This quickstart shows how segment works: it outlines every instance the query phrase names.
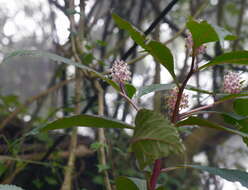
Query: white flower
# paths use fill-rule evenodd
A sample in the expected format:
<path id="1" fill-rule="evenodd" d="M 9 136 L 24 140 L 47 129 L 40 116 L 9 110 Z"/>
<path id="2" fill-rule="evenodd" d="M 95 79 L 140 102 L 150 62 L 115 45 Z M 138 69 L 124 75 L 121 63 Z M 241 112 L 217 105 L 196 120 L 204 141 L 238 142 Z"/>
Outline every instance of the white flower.
<path id="1" fill-rule="evenodd" d="M 123 62 L 125 61 L 116 60 L 113 65 L 111 69 L 111 76 L 113 80 L 119 83 L 123 83 L 127 81 L 131 80 L 131 72 L 129 70 L 127 63 Z"/>
<path id="2" fill-rule="evenodd" d="M 224 77 L 224 87 L 223 91 L 226 93 L 235 94 L 241 92 L 242 88 L 242 82 L 241 84 L 242 79 L 239 73 L 233 72 L 231 72 L 231 71 L 227 73 Z"/>

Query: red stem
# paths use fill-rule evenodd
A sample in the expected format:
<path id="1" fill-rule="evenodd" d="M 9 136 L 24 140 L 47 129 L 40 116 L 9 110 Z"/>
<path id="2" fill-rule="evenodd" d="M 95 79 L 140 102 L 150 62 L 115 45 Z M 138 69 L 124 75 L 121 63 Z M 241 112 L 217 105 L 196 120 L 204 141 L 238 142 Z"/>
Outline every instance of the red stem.
<path id="1" fill-rule="evenodd" d="M 152 175 L 150 181 L 150 185 L 149 189 L 151 190 L 155 190 L 158 178 L 160 174 L 161 170 L 161 165 L 162 161 L 163 160 L 159 159 L 155 161 Z"/>
<path id="2" fill-rule="evenodd" d="M 172 123 L 176 123 L 178 118 L 179 108 L 181 100 L 183 93 L 184 90 L 186 86 L 188 81 L 190 78 L 194 73 L 194 69 L 195 57 L 193 53 L 191 67 L 189 72 L 187 76 L 183 82 L 182 85 L 179 89 L 176 102 L 173 113 L 171 120 Z"/>

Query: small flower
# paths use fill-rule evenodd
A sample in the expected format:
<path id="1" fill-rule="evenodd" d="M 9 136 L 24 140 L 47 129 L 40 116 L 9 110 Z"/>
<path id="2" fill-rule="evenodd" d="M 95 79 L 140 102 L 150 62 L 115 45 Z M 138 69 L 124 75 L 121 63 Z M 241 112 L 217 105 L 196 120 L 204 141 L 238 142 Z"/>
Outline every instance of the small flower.
<path id="1" fill-rule="evenodd" d="M 113 80 L 119 83 L 123 83 L 127 81 L 131 80 L 131 72 L 129 70 L 127 63 L 123 62 L 125 61 L 116 60 L 113 65 L 111 69 L 111 76 Z"/>
<path id="2" fill-rule="evenodd" d="M 190 34 L 189 32 L 186 38 L 186 47 L 191 51 L 190 53 L 192 56 L 193 52 L 192 54 L 194 44 L 193 41 L 191 32 Z M 206 46 L 202 45 L 201 46 L 197 48 L 195 54 L 196 52 L 196 55 L 205 53 L 206 49 Z"/>
<path id="3" fill-rule="evenodd" d="M 178 94 L 178 90 L 179 91 L 177 87 L 173 88 L 169 93 L 169 95 L 167 99 L 167 102 L 169 110 L 169 115 L 172 115 L 173 112 L 176 104 Z M 187 108 L 189 106 L 188 103 L 188 95 L 184 93 L 183 93 L 179 107 L 179 111 L 181 111 L 183 109 Z"/>
<path id="4" fill-rule="evenodd" d="M 224 77 L 224 86 L 223 91 L 226 93 L 235 94 L 241 92 L 242 88 L 242 79 L 239 73 L 233 72 L 231 72 L 231 71 L 227 73 Z"/>

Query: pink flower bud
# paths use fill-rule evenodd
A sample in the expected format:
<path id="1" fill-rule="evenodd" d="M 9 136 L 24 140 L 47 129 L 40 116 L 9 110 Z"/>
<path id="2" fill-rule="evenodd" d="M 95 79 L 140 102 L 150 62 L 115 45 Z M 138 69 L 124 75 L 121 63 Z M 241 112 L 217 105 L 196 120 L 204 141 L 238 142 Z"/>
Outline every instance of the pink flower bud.
<path id="1" fill-rule="evenodd" d="M 111 76 L 113 80 L 119 83 L 123 83 L 127 81 L 131 80 L 131 72 L 129 70 L 127 63 L 126 63 L 123 61 L 116 60 L 113 65 L 111 69 Z"/>
<path id="2" fill-rule="evenodd" d="M 192 54 L 194 43 L 193 44 L 192 34 L 190 33 L 188 33 L 186 40 L 186 46 L 190 51 L 191 56 L 193 53 Z M 195 50 L 196 55 L 205 53 L 206 50 L 206 46 L 202 45 Z"/>
<path id="3" fill-rule="evenodd" d="M 173 88 L 169 93 L 169 97 L 168 95 L 167 102 L 169 111 L 169 115 L 172 115 L 173 112 L 176 104 L 178 94 L 178 90 L 179 91 L 177 87 Z M 183 93 L 179 107 L 179 111 L 181 111 L 183 109 L 187 108 L 189 106 L 188 103 L 188 95 L 184 93 Z"/>
<path id="4" fill-rule="evenodd" d="M 242 79 L 239 73 L 233 72 L 231 72 L 231 71 L 227 73 L 224 77 L 224 86 L 223 91 L 226 93 L 235 94 L 241 92 L 242 88 L 242 82 L 241 84 Z"/>

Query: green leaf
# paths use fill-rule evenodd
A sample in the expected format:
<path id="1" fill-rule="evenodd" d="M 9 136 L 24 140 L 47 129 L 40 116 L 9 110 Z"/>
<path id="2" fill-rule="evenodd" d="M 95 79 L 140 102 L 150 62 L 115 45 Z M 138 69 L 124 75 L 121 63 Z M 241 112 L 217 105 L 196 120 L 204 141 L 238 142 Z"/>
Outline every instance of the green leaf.
<path id="1" fill-rule="evenodd" d="M 104 47 L 108 45 L 107 42 L 100 40 L 96 40 L 96 42 L 99 46 Z"/>
<path id="2" fill-rule="evenodd" d="M 94 115 L 90 115 L 82 114 L 83 115 L 79 115 L 68 117 L 62 118 L 54 121 L 41 128 L 40 127 L 40 131 L 46 131 L 58 129 L 62 129 L 74 127 L 79 126 L 89 127 L 98 128 L 122 128 L 134 129 L 134 127 L 123 122 L 112 119 L 107 118 Z"/>
<path id="3" fill-rule="evenodd" d="M 245 119 L 245 117 L 238 115 L 234 113 L 230 113 L 222 112 L 221 114 L 225 122 L 231 124 L 231 125 L 235 125 L 240 121 L 244 119 Z"/>
<path id="4" fill-rule="evenodd" d="M 214 42 L 219 40 L 218 34 L 216 32 L 210 24 L 209 24 L 205 21 L 200 22 L 196 22 L 196 21 L 191 19 L 191 20 L 188 21 L 186 25 L 187 27 L 190 31 L 191 32 L 194 44 L 194 49 L 195 49 L 204 44 L 210 42 Z"/>
<path id="5" fill-rule="evenodd" d="M 235 36 L 231 33 L 225 29 L 214 24 L 210 25 L 213 27 L 218 35 L 220 42 L 220 43 L 222 46 L 223 48 L 224 46 L 224 40 L 235 40 L 236 38 L 236 36 Z"/>
<path id="6" fill-rule="evenodd" d="M 138 188 L 140 190 L 147 190 L 147 187 L 146 180 L 132 177 L 127 177 L 131 180 L 133 181 L 131 182 L 134 182 Z"/>
<path id="7" fill-rule="evenodd" d="M 177 86 L 174 84 L 151 84 L 153 85 L 143 86 L 138 89 L 138 91 L 136 97 L 139 98 L 143 96 L 152 92 L 162 91 L 165 90 L 170 90 Z M 191 85 L 187 85 L 186 88 L 188 90 L 195 91 L 201 93 L 209 94 L 213 94 L 214 93 L 206 90 L 205 90 L 197 88 Z"/>
<path id="8" fill-rule="evenodd" d="M 0 160 L 0 178 L 2 176 L 7 169 L 7 168 L 2 160 L 1 162 Z"/>
<path id="9" fill-rule="evenodd" d="M 47 176 L 46 175 L 45 180 L 46 182 L 51 185 L 55 185 L 58 184 L 55 178 L 54 178 Z"/>
<path id="10" fill-rule="evenodd" d="M 246 117 L 238 115 L 234 113 L 229 112 L 227 113 L 228 112 L 216 111 L 198 111 L 200 112 L 195 112 L 192 114 L 197 115 L 206 113 L 211 114 L 217 114 L 221 115 L 225 122 L 231 124 L 231 125 L 235 125 L 240 121 L 246 118 Z"/>
<path id="11" fill-rule="evenodd" d="M 146 39 L 143 33 L 138 30 L 138 29 L 133 26 L 127 21 L 118 16 L 117 14 L 113 13 L 112 16 L 114 20 L 118 27 L 122 29 L 127 31 L 134 41 L 139 45 L 145 49 L 145 41 Z"/>
<path id="12" fill-rule="evenodd" d="M 205 69 L 206 68 L 210 66 L 218 65 L 223 64 L 223 65 L 228 64 L 235 64 L 244 65 L 248 65 L 248 51 L 237 51 L 233 52 L 225 53 L 221 55 L 216 57 L 208 63 L 200 67 L 199 70 Z"/>
<path id="13" fill-rule="evenodd" d="M 139 190 L 135 183 L 133 181 L 126 177 L 118 177 L 115 181 L 116 185 L 116 189 L 119 190 L 127 190 L 125 189 L 134 190 Z"/>
<path id="14" fill-rule="evenodd" d="M 189 90 L 197 92 L 206 94 L 210 94 L 211 95 L 215 93 L 202 89 L 200 89 L 194 86 L 190 85 L 186 85 L 186 89 Z"/>
<path id="15" fill-rule="evenodd" d="M 179 136 L 177 129 L 166 119 L 160 114 L 150 110 L 142 109 L 137 113 L 135 120 L 135 125 L 136 125 L 133 136 L 131 146 L 132 151 L 134 152 L 139 163 L 141 169 L 143 169 L 147 166 L 151 164 L 156 160 L 160 158 L 168 156 L 172 153 L 183 153 L 184 147 Z"/>
<path id="16" fill-rule="evenodd" d="M 248 134 L 248 118 L 244 118 L 246 119 L 239 120 L 237 121 L 240 127 L 241 127 L 240 130 L 242 132 Z M 243 137 L 243 141 L 248 147 L 248 138 L 247 137 Z"/>
<path id="17" fill-rule="evenodd" d="M 96 151 L 103 147 L 106 147 L 107 145 L 99 142 L 95 142 L 91 144 L 90 147 L 92 150 Z"/>
<path id="18" fill-rule="evenodd" d="M 155 41 L 150 41 L 144 48 L 160 63 L 167 69 L 172 76 L 175 81 L 176 81 L 176 76 L 174 72 L 174 61 L 173 56 L 170 50 L 163 44 L 159 42 Z"/>
<path id="19" fill-rule="evenodd" d="M 7 55 L 4 59 L 2 63 L 6 63 L 11 61 L 9 60 L 17 56 L 24 56 L 41 57 L 45 57 L 52 60 L 74 66 L 82 69 L 93 73 L 98 77 L 105 81 L 114 88 L 119 91 L 119 86 L 113 81 L 109 79 L 100 73 L 91 68 L 63 57 L 52 53 L 36 50 L 17 50 Z"/>
<path id="20" fill-rule="evenodd" d="M 0 190 L 23 190 L 23 189 L 14 185 L 0 185 Z"/>
<path id="21" fill-rule="evenodd" d="M 125 90 L 127 94 L 128 97 L 131 98 L 132 98 L 135 93 L 136 93 L 136 89 L 133 85 L 126 83 L 125 86 Z"/>
<path id="22" fill-rule="evenodd" d="M 95 58 L 92 53 L 87 53 L 83 55 L 82 58 L 84 64 L 87 65 L 91 64 Z"/>
<path id="23" fill-rule="evenodd" d="M 142 96 L 150 93 L 153 92 L 165 90 L 169 90 L 175 87 L 175 85 L 173 84 L 151 84 L 153 85 L 145 86 L 144 86 L 138 89 L 138 92 L 136 96 L 137 98 L 142 97 Z"/>
<path id="24" fill-rule="evenodd" d="M 100 174 L 102 172 L 110 169 L 110 166 L 108 165 L 103 164 L 99 164 L 97 165 L 98 171 Z"/>
<path id="25" fill-rule="evenodd" d="M 126 30 L 134 41 L 143 48 L 147 51 L 165 67 L 169 72 L 172 76 L 175 81 L 176 81 L 176 76 L 174 72 L 174 64 L 173 57 L 169 49 L 163 44 L 159 42 L 153 41 L 151 41 L 147 44 L 145 43 L 146 39 L 145 35 L 132 25 L 128 22 L 117 15 L 116 14 L 112 14 L 112 16 L 115 22 L 119 28 Z"/>
<path id="26" fill-rule="evenodd" d="M 212 174 L 217 175 L 229 181 L 234 182 L 240 182 L 243 186 L 248 188 L 248 173 L 239 170 L 229 169 L 215 168 L 206 166 L 192 165 L 186 165 L 186 167 L 189 167 L 202 170 Z"/>
<path id="27" fill-rule="evenodd" d="M 241 97 L 247 97 L 248 95 L 248 93 L 240 93 L 238 94 L 232 94 L 224 95 L 223 97 L 218 100 L 219 101 L 224 101 L 222 102 L 229 100 Z"/>
<path id="28" fill-rule="evenodd" d="M 147 190 L 146 183 L 146 181 L 141 179 L 130 177 L 126 177 L 120 176 L 122 177 L 118 177 L 115 181 L 117 190 Z"/>
<path id="29" fill-rule="evenodd" d="M 248 116 L 248 99 L 236 99 L 233 104 L 233 107 L 236 113 L 243 116 Z"/>
<path id="30" fill-rule="evenodd" d="M 167 189 L 163 186 L 161 186 L 156 189 L 157 190 L 165 190 Z"/>
<path id="31" fill-rule="evenodd" d="M 235 134 L 239 135 L 243 137 L 248 137 L 248 134 L 246 134 L 237 130 L 231 129 L 220 125 L 209 121 L 208 120 L 197 117 L 192 117 L 194 116 L 190 117 L 184 120 L 177 123 L 176 125 L 180 127 L 180 126 L 191 125 L 196 125 L 200 126 L 205 127 L 216 129 L 229 132 Z"/>

